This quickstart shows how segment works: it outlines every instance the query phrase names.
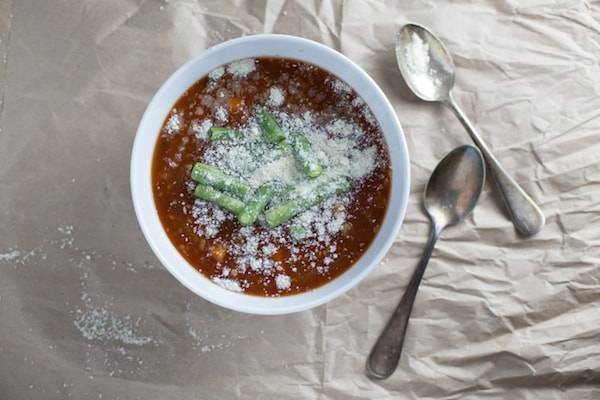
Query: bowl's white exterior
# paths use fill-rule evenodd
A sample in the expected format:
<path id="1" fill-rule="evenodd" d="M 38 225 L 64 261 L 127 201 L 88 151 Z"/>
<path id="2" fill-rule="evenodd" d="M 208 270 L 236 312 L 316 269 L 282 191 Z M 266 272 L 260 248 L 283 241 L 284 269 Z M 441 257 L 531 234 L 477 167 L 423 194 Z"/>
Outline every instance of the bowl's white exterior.
<path id="1" fill-rule="evenodd" d="M 345 292 L 362 280 L 381 260 L 392 244 L 398 232 L 406 210 L 409 192 L 410 180 L 408 152 L 401 126 L 391 105 L 377 84 L 359 67 L 343 55 L 319 43 L 297 37 L 282 35 L 254 35 L 231 40 L 208 49 L 182 66 L 165 82 L 152 99 L 145 112 L 138 128 L 132 152 L 131 169 L 131 186 L 133 201 L 137 218 L 146 239 L 161 262 L 181 283 L 198 295 L 211 302 L 230 309 L 253 314 L 285 314 L 309 309 L 322 304 Z M 253 296 L 228 291 L 215 284 L 193 268 L 179 253 L 168 238 L 160 222 L 155 205 L 151 183 L 151 167 L 154 148 L 161 126 L 169 111 L 185 90 L 216 67 L 238 59 L 265 56 L 293 58 L 317 65 L 331 72 L 351 86 L 368 104 L 383 130 L 390 154 L 393 169 L 391 195 L 385 220 L 374 242 L 357 263 L 339 277 L 319 288 L 302 294 L 272 298 Z"/>

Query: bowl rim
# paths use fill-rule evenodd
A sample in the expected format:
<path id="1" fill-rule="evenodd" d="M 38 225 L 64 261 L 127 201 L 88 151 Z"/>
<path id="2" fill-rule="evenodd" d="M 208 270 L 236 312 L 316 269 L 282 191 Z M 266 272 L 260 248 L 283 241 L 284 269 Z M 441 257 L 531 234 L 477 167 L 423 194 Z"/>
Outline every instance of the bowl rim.
<path id="1" fill-rule="evenodd" d="M 132 148 L 130 170 L 130 187 L 136 218 L 146 240 L 161 263 L 179 282 L 197 295 L 214 304 L 240 312 L 263 315 L 282 315 L 307 310 L 323 304 L 339 296 L 358 284 L 378 265 L 389 250 L 398 234 L 406 212 L 410 190 L 410 161 L 405 136 L 395 111 L 385 94 L 373 79 L 357 64 L 341 53 L 323 44 L 296 36 L 276 34 L 258 34 L 232 39 L 218 44 L 199 53 L 177 68 L 161 86 L 149 102 L 139 123 Z M 152 114 L 166 93 L 173 89 L 174 83 L 196 65 L 213 53 L 222 52 L 230 47 L 253 43 L 258 41 L 286 42 L 290 45 L 296 45 L 310 48 L 346 65 L 368 88 L 378 100 L 383 108 L 379 113 L 386 113 L 392 126 L 387 130 L 382 127 L 391 164 L 394 165 L 389 140 L 394 134 L 400 145 L 394 152 L 399 154 L 400 170 L 393 169 L 389 203 L 380 229 L 367 250 L 356 262 L 339 276 L 324 285 L 306 292 L 278 297 L 264 297 L 232 292 L 220 287 L 190 265 L 176 249 L 168 237 L 167 241 L 185 262 L 186 266 L 217 289 L 203 292 L 195 286 L 165 253 L 164 245 L 151 233 L 150 220 L 144 209 L 148 205 L 141 203 L 148 200 L 156 211 L 154 196 L 150 199 L 141 198 L 139 194 L 140 177 L 146 175 L 151 179 L 151 171 L 139 171 L 138 167 L 144 160 L 144 153 L 140 150 L 147 139 L 144 134 Z M 323 290 L 357 267 L 377 242 L 380 246 L 370 262 L 359 271 L 347 282 L 315 298 L 293 304 L 286 304 L 268 307 L 244 304 L 243 298 L 259 298 L 273 305 L 282 299 L 299 298 L 307 294 Z M 400 181 L 398 204 L 392 216 L 392 196 L 394 189 L 394 174 L 400 174 Z M 387 237 L 379 239 L 386 222 L 390 218 L 394 218 Z M 152 165 L 153 153 L 160 130 L 159 126 L 152 138 L 152 154 L 146 156 Z M 336 73 L 323 65 L 319 60 L 308 61 L 331 73 L 344 82 L 348 83 Z M 380 122 L 369 101 L 365 100 L 376 119 Z M 224 65 L 234 60 L 248 58 L 241 56 L 220 64 Z M 194 81 L 201 79 L 205 74 L 194 77 Z M 276 56 L 258 54 L 250 57 Z M 166 236 L 163 225 L 159 222 L 163 235 Z M 176 99 L 182 95 L 187 88 L 178 93 Z M 357 88 L 349 84 L 363 99 Z M 294 58 L 286 55 L 281 58 Z M 385 133 L 392 129 L 394 133 Z M 172 109 L 174 102 L 168 109 Z"/>

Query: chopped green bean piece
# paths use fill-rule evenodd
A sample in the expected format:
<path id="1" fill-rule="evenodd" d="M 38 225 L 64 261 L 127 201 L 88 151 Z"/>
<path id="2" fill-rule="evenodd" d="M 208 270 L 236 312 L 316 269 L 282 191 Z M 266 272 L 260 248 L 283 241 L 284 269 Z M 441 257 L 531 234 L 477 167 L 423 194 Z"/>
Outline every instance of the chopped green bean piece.
<path id="1" fill-rule="evenodd" d="M 272 207 L 265 212 L 265 217 L 267 224 L 271 227 L 275 227 L 289 220 L 295 216 L 313 206 L 317 205 L 333 195 L 345 192 L 350 189 L 350 184 L 347 178 L 341 177 L 320 184 L 315 190 L 308 195 L 303 196 L 299 196 L 293 199 L 278 204 Z"/>
<path id="2" fill-rule="evenodd" d="M 210 138 L 212 141 L 223 140 L 229 140 L 241 137 L 241 132 L 237 130 L 229 128 L 221 127 L 211 127 L 210 130 Z"/>
<path id="3" fill-rule="evenodd" d="M 259 111 L 259 118 L 261 125 L 263 136 L 267 142 L 275 144 L 285 139 L 285 135 L 277 124 L 272 115 L 268 111 L 264 110 Z"/>
<path id="4" fill-rule="evenodd" d="M 199 198 L 213 203 L 237 215 L 243 212 L 245 205 L 242 201 L 232 196 L 230 196 L 211 187 L 202 185 L 197 185 L 194 192 L 195 196 Z"/>
<path id="5" fill-rule="evenodd" d="M 243 211 L 239 216 L 239 220 L 242 225 L 246 226 L 254 224 L 258 216 L 264 209 L 276 193 L 276 185 L 273 183 L 266 183 L 258 188 L 254 194 L 253 198 L 246 205 Z"/>
<path id="6" fill-rule="evenodd" d="M 241 179 L 226 174 L 217 168 L 203 163 L 196 163 L 193 168 L 191 174 L 192 179 L 202 184 L 207 185 L 234 195 L 242 199 L 250 189 L 248 183 Z"/>
<path id="7" fill-rule="evenodd" d="M 302 135 L 297 134 L 293 135 L 292 144 L 297 163 L 308 178 L 315 178 L 321 175 L 323 169 L 315 153 L 312 148 L 311 143 Z"/>
<path id="8" fill-rule="evenodd" d="M 265 219 L 268 225 L 273 228 L 278 226 L 287 221 L 308 208 L 309 208 L 306 202 L 301 199 L 294 199 L 286 202 L 280 203 L 272 207 L 265 212 Z"/>

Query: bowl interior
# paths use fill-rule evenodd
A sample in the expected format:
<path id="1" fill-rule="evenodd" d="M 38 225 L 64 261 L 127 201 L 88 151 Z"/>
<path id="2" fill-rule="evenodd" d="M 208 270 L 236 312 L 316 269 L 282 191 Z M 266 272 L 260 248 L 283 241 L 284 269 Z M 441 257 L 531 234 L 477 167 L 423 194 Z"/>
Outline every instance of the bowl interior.
<path id="1" fill-rule="evenodd" d="M 152 249 L 166 268 L 184 285 L 205 299 L 221 306 L 243 312 L 258 314 L 284 314 L 308 309 L 324 303 L 341 294 L 359 282 L 382 258 L 388 250 L 399 230 L 407 205 L 410 181 L 408 152 L 401 127 L 393 109 L 383 93 L 372 79 L 361 69 L 343 55 L 325 46 L 309 40 L 285 35 L 255 35 L 232 40 L 210 48 L 181 67 L 163 84 L 148 106 L 139 125 L 133 148 L 131 166 L 131 188 L 136 215 L 143 232 Z M 217 67 L 235 60 L 260 56 L 292 58 L 311 63 L 329 71 L 348 84 L 364 99 L 382 128 L 390 155 L 392 171 L 391 193 L 384 222 L 374 241 L 358 262 L 336 279 L 314 290 L 299 294 L 274 298 L 261 297 L 232 292 L 218 286 L 196 270 L 180 255 L 163 230 L 154 202 L 151 181 L 151 170 L 154 147 L 163 122 L 174 104 L 191 85 Z"/>

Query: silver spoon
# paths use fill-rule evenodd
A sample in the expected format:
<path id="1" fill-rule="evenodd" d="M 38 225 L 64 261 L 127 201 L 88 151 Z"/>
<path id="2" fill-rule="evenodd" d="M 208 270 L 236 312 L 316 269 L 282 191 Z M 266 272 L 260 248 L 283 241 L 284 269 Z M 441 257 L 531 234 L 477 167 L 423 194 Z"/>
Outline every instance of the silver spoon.
<path id="1" fill-rule="evenodd" d="M 531 236 L 540 231 L 545 222 L 545 217 L 539 208 L 518 184 L 515 180 L 511 178 L 491 152 L 457 103 L 452 92 L 454 84 L 454 65 L 450 54 L 441 41 L 427 29 L 417 24 L 407 24 L 402 27 L 398 33 L 396 40 L 396 55 L 398 66 L 407 85 L 415 95 L 425 101 L 440 102 L 450 107 L 467 131 L 473 141 L 482 152 L 509 212 L 510 216 L 517 231 L 526 236 Z"/>
<path id="2" fill-rule="evenodd" d="M 464 145 L 453 150 L 439 163 L 433 172 L 426 187 L 424 198 L 425 209 L 433 225 L 432 233 L 421 260 L 412 276 L 405 292 L 400 302 L 374 346 L 368 358 L 366 367 L 368 376 L 377 379 L 384 379 L 391 375 L 396 368 L 399 361 L 408 322 L 417 291 L 435 244 L 444 228 L 458 223 L 471 213 L 477 202 L 483 187 L 485 178 L 485 164 L 479 149 L 469 145 Z"/>

